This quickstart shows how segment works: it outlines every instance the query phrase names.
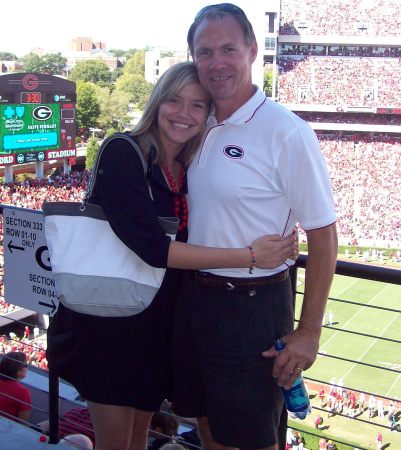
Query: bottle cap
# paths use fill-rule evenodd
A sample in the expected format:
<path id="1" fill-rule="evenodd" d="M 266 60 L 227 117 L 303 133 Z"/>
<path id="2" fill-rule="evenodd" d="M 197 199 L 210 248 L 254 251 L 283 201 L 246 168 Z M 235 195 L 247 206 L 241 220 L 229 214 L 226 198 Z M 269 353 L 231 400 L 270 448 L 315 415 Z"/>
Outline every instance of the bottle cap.
<path id="1" fill-rule="evenodd" d="M 284 350 L 286 345 L 285 344 L 283 340 L 277 339 L 274 343 L 274 347 L 276 351 L 280 352 Z"/>

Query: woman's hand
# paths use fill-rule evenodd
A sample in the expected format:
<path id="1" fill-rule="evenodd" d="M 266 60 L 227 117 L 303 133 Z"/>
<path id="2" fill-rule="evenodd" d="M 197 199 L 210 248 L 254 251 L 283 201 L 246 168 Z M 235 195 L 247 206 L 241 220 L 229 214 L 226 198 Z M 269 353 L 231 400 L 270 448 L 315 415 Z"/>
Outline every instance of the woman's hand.
<path id="1" fill-rule="evenodd" d="M 255 255 L 256 267 L 267 269 L 272 269 L 277 267 L 284 263 L 289 258 L 295 260 L 299 254 L 298 234 L 295 230 L 292 234 L 284 238 L 277 235 L 266 235 L 256 239 L 251 245 Z"/>

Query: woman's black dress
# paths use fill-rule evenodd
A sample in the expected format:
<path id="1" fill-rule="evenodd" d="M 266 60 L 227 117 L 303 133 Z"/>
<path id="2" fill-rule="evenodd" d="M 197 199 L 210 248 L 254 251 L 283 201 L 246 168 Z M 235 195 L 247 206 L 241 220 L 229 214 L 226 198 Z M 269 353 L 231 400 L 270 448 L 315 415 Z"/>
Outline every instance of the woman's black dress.
<path id="1" fill-rule="evenodd" d="M 169 398 L 172 387 L 171 362 L 171 339 L 174 305 L 180 274 L 180 270 L 168 269 L 161 287 L 152 304 L 142 313 L 130 317 L 114 318 L 99 317 L 72 312 L 61 304 L 49 327 L 47 356 L 50 369 L 74 385 L 84 399 L 100 403 L 127 406 L 147 411 L 157 411 L 165 398 Z M 124 140 L 113 141 L 102 154 L 92 202 L 102 205 L 114 231 L 122 241 L 149 264 L 158 267 L 166 267 L 170 238 L 165 235 L 158 222 L 157 216 L 174 216 L 174 194 L 170 190 L 158 165 L 148 166 L 148 176 L 155 202 L 151 201 L 141 162 L 130 144 Z M 177 240 L 185 241 L 186 230 L 177 233 Z"/>

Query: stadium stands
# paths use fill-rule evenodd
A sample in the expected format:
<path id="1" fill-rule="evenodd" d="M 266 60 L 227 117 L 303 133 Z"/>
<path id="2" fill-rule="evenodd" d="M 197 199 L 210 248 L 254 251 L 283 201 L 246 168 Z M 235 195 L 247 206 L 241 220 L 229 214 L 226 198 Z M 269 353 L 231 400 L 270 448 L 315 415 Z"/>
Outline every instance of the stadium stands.
<path id="1" fill-rule="evenodd" d="M 399 0 L 392 0 L 363 1 L 357 0 L 332 0 L 328 2 L 322 2 L 318 0 L 305 0 L 301 1 L 281 0 L 281 9 L 280 34 L 335 35 L 360 36 L 385 36 L 389 37 L 401 35 L 401 17 L 399 13 Z"/>

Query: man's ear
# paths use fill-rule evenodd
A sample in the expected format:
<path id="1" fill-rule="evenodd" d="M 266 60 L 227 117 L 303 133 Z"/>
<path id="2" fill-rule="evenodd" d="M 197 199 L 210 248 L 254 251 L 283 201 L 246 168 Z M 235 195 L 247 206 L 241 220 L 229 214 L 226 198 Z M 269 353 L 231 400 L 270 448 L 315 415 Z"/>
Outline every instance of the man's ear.
<path id="1" fill-rule="evenodd" d="M 258 53 L 258 47 L 256 41 L 255 41 L 251 44 L 250 51 L 250 57 L 251 63 L 252 65 L 255 61 Z"/>

